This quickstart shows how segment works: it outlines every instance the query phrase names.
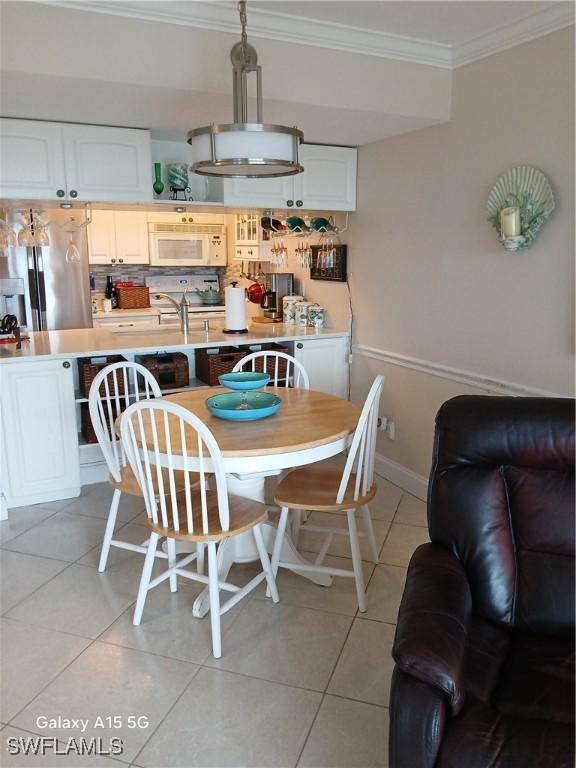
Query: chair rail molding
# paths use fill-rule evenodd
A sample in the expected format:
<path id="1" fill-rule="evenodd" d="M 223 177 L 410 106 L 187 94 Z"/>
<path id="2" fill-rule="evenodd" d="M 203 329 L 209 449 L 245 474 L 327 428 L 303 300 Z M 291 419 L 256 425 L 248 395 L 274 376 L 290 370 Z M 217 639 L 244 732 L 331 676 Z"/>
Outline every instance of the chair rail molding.
<path id="1" fill-rule="evenodd" d="M 472 371 L 468 371 L 422 359 L 363 345 L 353 345 L 352 352 L 360 356 L 370 358 L 385 363 L 407 368 L 445 379 L 450 380 L 499 395 L 526 396 L 559 397 L 567 397 L 571 396 L 503 380 L 488 377 Z"/>

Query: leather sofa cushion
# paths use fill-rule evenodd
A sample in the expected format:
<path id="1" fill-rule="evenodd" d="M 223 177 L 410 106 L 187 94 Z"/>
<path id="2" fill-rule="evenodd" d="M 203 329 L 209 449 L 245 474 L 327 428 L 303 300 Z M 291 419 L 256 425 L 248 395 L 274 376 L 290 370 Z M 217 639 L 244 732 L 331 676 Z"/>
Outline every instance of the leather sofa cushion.
<path id="1" fill-rule="evenodd" d="M 444 735 L 435 768 L 574 768 L 574 741 L 573 726 L 549 720 L 540 720 L 504 715 L 494 708 L 468 696 L 463 710 L 459 716 L 446 720 Z"/>
<path id="2" fill-rule="evenodd" d="M 508 656 L 493 701 L 494 705 L 501 713 L 521 717 L 554 721 L 574 725 L 574 643 L 571 639 L 532 635 L 512 635 Z"/>

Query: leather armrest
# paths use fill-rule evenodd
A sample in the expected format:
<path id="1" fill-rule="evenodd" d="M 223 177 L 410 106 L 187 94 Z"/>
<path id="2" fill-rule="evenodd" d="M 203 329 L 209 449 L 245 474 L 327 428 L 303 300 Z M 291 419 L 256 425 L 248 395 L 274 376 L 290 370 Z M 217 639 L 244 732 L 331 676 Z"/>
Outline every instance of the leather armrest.
<path id="1" fill-rule="evenodd" d="M 389 768 L 434 768 L 444 733 L 446 714 L 446 697 L 436 688 L 419 681 L 395 667 L 392 677 L 390 703 L 389 756 Z"/>
<path id="2" fill-rule="evenodd" d="M 393 651 L 393 656 L 400 669 L 408 674 L 441 690 L 447 695 L 452 713 L 457 714 L 463 706 L 464 698 L 463 673 L 472 608 L 471 592 L 465 572 L 459 560 L 445 548 L 432 544 L 424 544 L 415 551 L 410 562 L 406 583 L 400 609 Z"/>

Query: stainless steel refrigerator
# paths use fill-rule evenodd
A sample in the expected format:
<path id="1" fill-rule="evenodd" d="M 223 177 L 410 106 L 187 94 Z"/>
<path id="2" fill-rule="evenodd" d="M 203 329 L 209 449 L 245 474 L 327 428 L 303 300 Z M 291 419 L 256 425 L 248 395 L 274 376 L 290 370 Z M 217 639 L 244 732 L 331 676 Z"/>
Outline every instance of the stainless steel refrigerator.
<path id="1" fill-rule="evenodd" d="M 21 326 L 25 326 L 30 331 L 42 331 L 92 327 L 92 316 L 89 277 L 87 227 L 77 228 L 84 220 L 84 210 L 62 210 L 58 208 L 43 211 L 42 220 L 49 222 L 48 230 L 50 245 L 43 247 L 23 247 L 9 248 L 3 258 L 0 253 L 0 316 L 10 313 L 16 315 Z M 66 253 L 71 237 L 80 255 L 80 262 L 67 262 Z M 18 228 L 20 219 L 18 212 L 8 211 L 7 220 Z M 71 225 L 67 226 L 72 216 L 76 219 Z"/>

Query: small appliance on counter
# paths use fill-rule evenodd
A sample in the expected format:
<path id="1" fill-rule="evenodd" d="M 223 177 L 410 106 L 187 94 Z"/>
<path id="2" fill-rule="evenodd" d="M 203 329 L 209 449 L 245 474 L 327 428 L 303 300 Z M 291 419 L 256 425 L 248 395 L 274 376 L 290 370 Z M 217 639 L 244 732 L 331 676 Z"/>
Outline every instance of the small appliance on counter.
<path id="1" fill-rule="evenodd" d="M 265 289 L 261 299 L 260 305 L 264 310 L 264 316 L 277 322 L 281 322 L 283 318 L 283 300 L 284 296 L 294 293 L 294 273 L 265 273 Z"/>

